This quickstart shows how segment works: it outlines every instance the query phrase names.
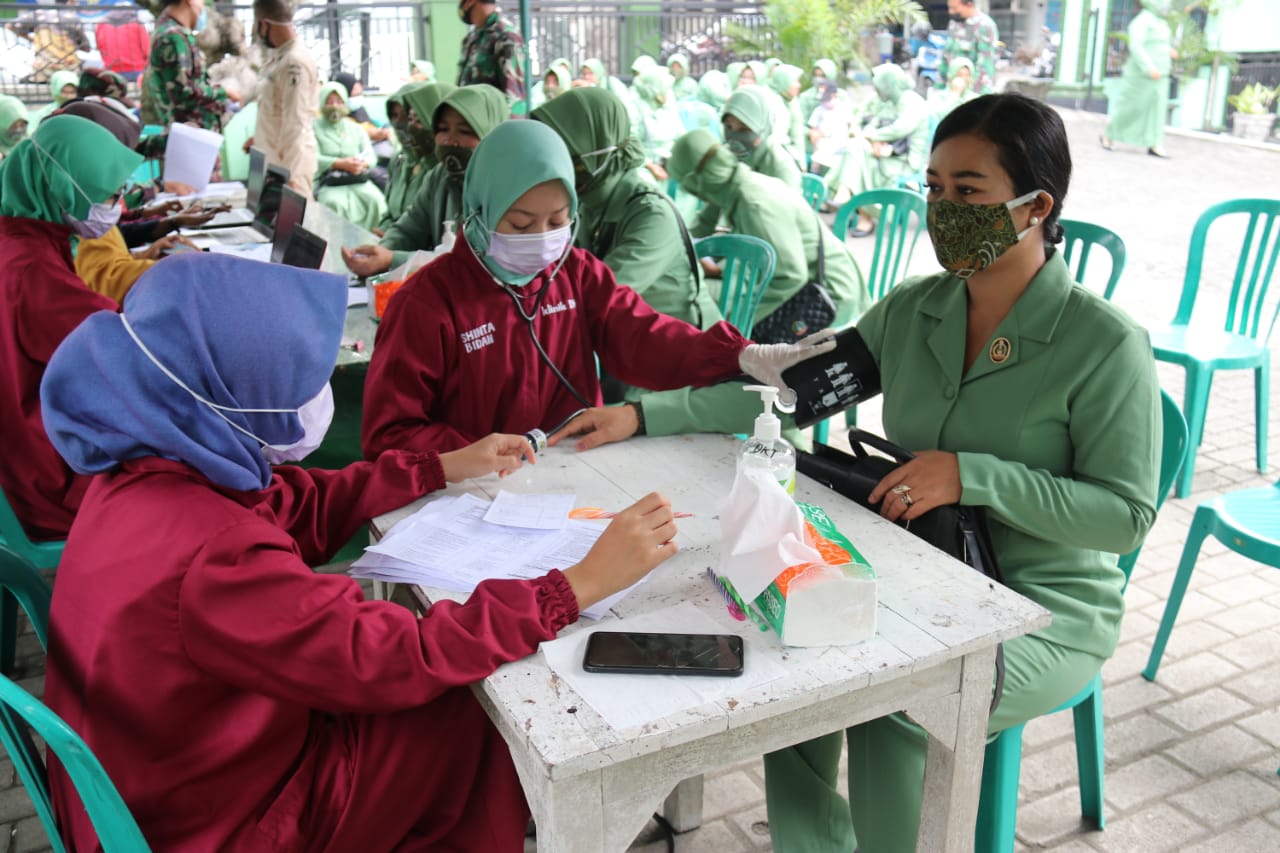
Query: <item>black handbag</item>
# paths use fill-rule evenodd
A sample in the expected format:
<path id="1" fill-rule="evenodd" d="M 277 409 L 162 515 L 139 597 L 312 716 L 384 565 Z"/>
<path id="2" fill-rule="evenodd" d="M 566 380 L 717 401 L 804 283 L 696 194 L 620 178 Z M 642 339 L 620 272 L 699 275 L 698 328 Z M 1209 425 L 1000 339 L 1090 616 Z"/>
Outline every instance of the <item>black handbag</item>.
<path id="1" fill-rule="evenodd" d="M 337 169 L 330 169 L 321 176 L 318 182 L 318 186 L 345 186 L 368 182 L 372 178 L 368 170 L 356 174 Z"/>
<path id="2" fill-rule="evenodd" d="M 820 219 L 818 225 L 818 280 L 806 283 L 801 289 L 753 327 L 751 339 L 758 343 L 793 343 L 808 335 L 829 327 L 834 322 L 837 312 L 837 306 L 825 287 L 824 231 Z"/>
<path id="3" fill-rule="evenodd" d="M 848 436 L 853 455 L 819 443 L 814 445 L 814 452 L 797 451 L 796 470 L 865 507 L 878 511 L 878 506 L 872 506 L 868 499 L 876 484 L 893 469 L 915 457 L 912 453 L 870 432 L 853 427 Z M 909 522 L 899 522 L 900 526 L 942 551 L 962 561 L 994 581 L 1004 585 L 990 538 L 985 508 L 952 504 L 937 507 Z M 995 691 L 990 710 L 995 711 L 1003 689 L 1004 667 L 1002 648 L 997 646 Z M 870 453 L 867 448 L 879 451 L 880 455 Z"/>

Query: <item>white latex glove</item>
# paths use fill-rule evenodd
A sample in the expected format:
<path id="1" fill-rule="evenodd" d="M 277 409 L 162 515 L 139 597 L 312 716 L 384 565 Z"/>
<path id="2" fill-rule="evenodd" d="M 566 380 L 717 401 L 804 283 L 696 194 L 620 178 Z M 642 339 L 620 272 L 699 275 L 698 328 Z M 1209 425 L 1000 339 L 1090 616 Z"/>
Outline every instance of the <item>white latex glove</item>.
<path id="1" fill-rule="evenodd" d="M 794 412 L 797 399 L 795 392 L 786 385 L 782 375 L 783 371 L 810 358 L 829 352 L 837 346 L 834 337 L 837 333 L 836 329 L 828 328 L 808 336 L 793 344 L 750 344 L 739 355 L 739 365 L 742 371 L 763 384 L 779 388 L 778 409 L 788 413 Z"/>

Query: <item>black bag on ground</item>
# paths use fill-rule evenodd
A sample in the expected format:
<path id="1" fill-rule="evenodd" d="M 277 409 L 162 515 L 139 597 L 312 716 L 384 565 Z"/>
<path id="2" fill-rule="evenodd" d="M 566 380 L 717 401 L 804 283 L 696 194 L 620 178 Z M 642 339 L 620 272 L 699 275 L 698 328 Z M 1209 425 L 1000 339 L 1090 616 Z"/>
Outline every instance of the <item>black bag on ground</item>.
<path id="1" fill-rule="evenodd" d="M 913 454 L 879 436 L 853 427 L 848 435 L 853 456 L 823 444 L 815 444 L 813 453 L 797 450 L 797 470 L 867 508 L 878 511 L 878 506 L 872 506 L 868 499 L 876 484 L 893 469 L 913 458 Z M 1003 584 L 991 540 L 984 508 L 952 504 L 937 507 L 900 526 L 942 551 L 976 569 L 994 581 Z M 1004 667 L 1002 648 L 997 646 L 995 691 L 990 711 L 996 710 L 1003 689 Z M 867 448 L 879 451 L 880 455 L 870 453 Z M 884 499 L 895 497 L 890 493 Z"/>
<path id="2" fill-rule="evenodd" d="M 327 186 L 331 187 L 353 185 L 367 182 L 372 179 L 369 170 L 359 173 L 352 173 L 337 169 L 330 169 L 323 174 L 317 183 L 319 187 Z"/>

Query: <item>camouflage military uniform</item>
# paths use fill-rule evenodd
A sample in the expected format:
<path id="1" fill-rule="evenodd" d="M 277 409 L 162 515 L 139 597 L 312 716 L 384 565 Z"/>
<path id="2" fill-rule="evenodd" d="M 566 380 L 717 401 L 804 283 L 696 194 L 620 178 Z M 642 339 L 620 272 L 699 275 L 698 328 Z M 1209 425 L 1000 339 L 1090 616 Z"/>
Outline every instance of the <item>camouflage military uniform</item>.
<path id="1" fill-rule="evenodd" d="M 481 26 L 472 28 L 464 39 L 459 66 L 458 85 L 488 84 L 506 93 L 509 101 L 524 99 L 523 71 L 520 62 L 520 55 L 523 44 L 521 36 L 495 10 Z"/>
<path id="2" fill-rule="evenodd" d="M 949 79 L 949 65 L 952 60 L 959 57 L 968 58 L 974 65 L 973 91 L 979 95 L 988 94 L 994 91 L 996 48 L 999 38 L 997 26 L 990 16 L 980 12 L 963 21 L 951 21 L 948 28 L 948 39 L 939 68 L 937 88 L 945 88 Z"/>
<path id="3" fill-rule="evenodd" d="M 142 85 L 142 116 L 146 123 L 168 125 L 174 122 L 190 124 L 220 133 L 225 114 L 226 94 L 222 88 L 209 84 L 204 67 L 205 57 L 197 46 L 195 34 L 173 18 L 163 14 L 158 20 L 153 31 L 149 60 Z"/>

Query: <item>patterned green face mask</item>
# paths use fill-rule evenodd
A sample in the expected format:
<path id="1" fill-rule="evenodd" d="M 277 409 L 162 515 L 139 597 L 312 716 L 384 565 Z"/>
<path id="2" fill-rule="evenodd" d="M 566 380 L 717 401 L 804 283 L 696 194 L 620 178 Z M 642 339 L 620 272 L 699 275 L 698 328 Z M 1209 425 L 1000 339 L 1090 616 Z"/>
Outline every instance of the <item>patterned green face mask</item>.
<path id="1" fill-rule="evenodd" d="M 935 249 L 935 253 L 941 266 L 962 279 L 966 279 L 993 263 L 1007 250 L 1018 243 L 1037 223 L 1018 233 L 1014 228 L 1011 211 L 1035 199 L 1042 191 L 1038 189 L 1005 203 L 984 204 L 965 204 L 946 200 L 930 201 L 927 207 L 927 227 Z"/>

